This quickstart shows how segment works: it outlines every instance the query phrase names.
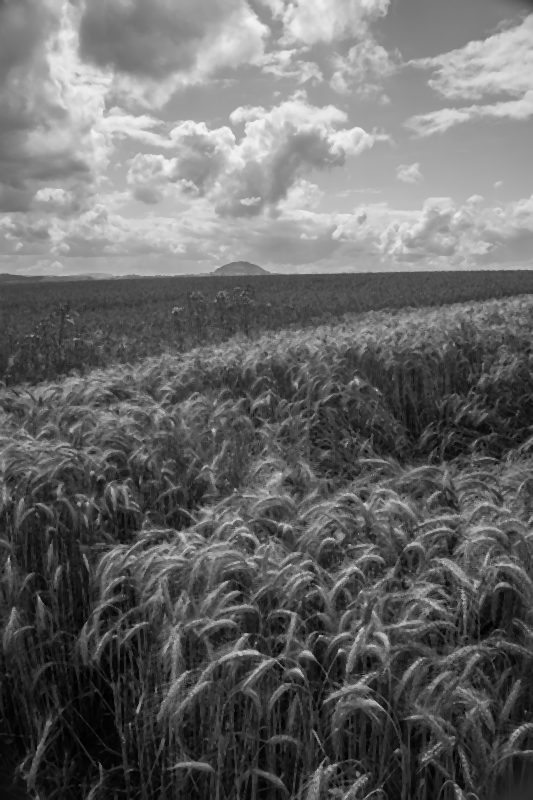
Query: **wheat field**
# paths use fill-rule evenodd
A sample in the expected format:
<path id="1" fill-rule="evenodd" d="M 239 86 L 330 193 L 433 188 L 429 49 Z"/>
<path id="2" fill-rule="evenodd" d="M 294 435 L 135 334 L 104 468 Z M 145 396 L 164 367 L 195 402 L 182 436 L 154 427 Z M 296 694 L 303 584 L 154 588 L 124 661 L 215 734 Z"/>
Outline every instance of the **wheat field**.
<path id="1" fill-rule="evenodd" d="M 34 798 L 85 800 L 279 800 L 512 800 L 528 789 L 533 748 L 533 295 L 476 304 L 346 316 L 334 324 L 275 333 L 114 366 L 52 383 L 0 388 L 0 745 L 8 763 Z"/>

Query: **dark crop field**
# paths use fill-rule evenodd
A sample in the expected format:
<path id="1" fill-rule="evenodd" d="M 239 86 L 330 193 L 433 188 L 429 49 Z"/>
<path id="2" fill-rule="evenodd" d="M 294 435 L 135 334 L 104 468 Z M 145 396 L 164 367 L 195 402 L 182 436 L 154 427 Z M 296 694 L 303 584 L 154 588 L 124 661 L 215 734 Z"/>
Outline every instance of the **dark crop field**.
<path id="1" fill-rule="evenodd" d="M 159 356 L 28 387 L 0 387 L 0 758 L 36 800 L 524 800 L 530 797 L 533 740 L 533 296 L 424 309 L 346 315 L 339 323 L 268 333 Z M 139 283 L 131 293 L 139 308 L 115 305 L 115 336 L 129 313 L 139 344 L 145 313 Z M 154 307 L 169 310 L 162 295 Z"/>
<path id="2" fill-rule="evenodd" d="M 126 363 L 177 349 L 187 350 L 196 345 L 222 341 L 235 333 L 244 332 L 253 337 L 261 331 L 331 322 L 346 313 L 392 308 L 428 306 L 503 297 L 533 292 L 533 272 L 525 271 L 485 272 L 381 273 L 302 276 L 276 275 L 250 278 L 188 277 L 54 283 L 27 283 L 0 285 L 0 379 L 9 384 L 25 381 L 35 382 L 116 362 Z M 214 301 L 217 293 L 233 291 L 244 282 L 252 287 L 252 305 L 246 309 L 223 310 Z M 173 306 L 183 306 L 185 317 L 178 331 L 171 313 Z M 189 302 L 191 292 L 201 293 L 205 300 Z"/>

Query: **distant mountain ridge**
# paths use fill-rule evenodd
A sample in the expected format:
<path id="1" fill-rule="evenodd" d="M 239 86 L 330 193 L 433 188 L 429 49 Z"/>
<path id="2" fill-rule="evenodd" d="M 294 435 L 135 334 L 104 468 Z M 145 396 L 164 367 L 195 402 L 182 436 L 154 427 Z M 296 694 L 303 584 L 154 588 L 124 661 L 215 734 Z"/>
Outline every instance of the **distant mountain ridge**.
<path id="1" fill-rule="evenodd" d="M 216 276 L 229 277 L 231 276 L 242 277 L 258 275 L 269 275 L 272 273 L 257 265 L 243 261 L 235 261 L 226 264 L 214 270 L 211 274 Z"/>
<path id="2" fill-rule="evenodd" d="M 59 276 L 52 275 L 36 276 L 21 275 L 6 273 L 0 273 L 0 284 L 25 283 L 45 283 L 54 282 L 89 281 L 110 279 L 116 276 L 110 276 L 104 273 L 84 273 L 76 275 L 67 275 Z"/>
<path id="3" fill-rule="evenodd" d="M 141 275 L 137 274 L 117 275 L 106 273 L 83 273 L 67 275 L 36 275 L 32 276 L 9 273 L 0 273 L 0 285 L 19 283 L 52 283 L 110 280 L 130 280 L 147 278 L 166 277 L 208 277 L 212 276 L 241 277 L 260 275 L 273 275 L 269 271 L 257 265 L 243 261 L 235 261 L 224 265 L 209 273 L 198 273 L 171 275 Z"/>

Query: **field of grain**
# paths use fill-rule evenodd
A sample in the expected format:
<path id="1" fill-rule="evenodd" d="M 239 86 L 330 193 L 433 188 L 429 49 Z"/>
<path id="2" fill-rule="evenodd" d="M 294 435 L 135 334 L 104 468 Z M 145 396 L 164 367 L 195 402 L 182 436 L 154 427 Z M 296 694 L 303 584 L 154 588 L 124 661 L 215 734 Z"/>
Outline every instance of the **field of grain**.
<path id="1" fill-rule="evenodd" d="M 244 279 L 252 291 L 252 306 L 248 314 L 226 315 L 215 297 L 243 286 L 243 279 L 209 276 L 53 283 L 0 284 L 0 380 L 9 384 L 47 380 L 116 362 L 126 363 L 176 350 L 188 350 L 200 344 L 217 343 L 243 331 L 254 338 L 262 332 L 333 322 L 346 313 L 412 306 L 429 306 L 505 297 L 533 292 L 533 271 L 381 273 L 330 275 L 269 275 Z M 183 307 L 186 317 L 181 330 L 177 330 L 171 313 L 174 306 Z M 200 302 L 190 299 L 192 294 L 200 295 Z"/>
<path id="2" fill-rule="evenodd" d="M 527 783 L 533 742 L 533 296 L 466 305 L 349 315 L 334 323 L 233 339 L 36 385 L 0 388 L 0 746 L 38 800 L 172 800 L 371 800 L 513 800 Z"/>

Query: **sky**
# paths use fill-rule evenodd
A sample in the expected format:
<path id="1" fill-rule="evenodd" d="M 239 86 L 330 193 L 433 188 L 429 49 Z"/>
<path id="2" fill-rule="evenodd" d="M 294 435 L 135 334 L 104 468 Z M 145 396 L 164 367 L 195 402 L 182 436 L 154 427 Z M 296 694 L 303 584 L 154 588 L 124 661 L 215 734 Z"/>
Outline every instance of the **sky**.
<path id="1" fill-rule="evenodd" d="M 533 2 L 521 0 L 0 0 L 0 272 L 35 275 L 92 273 L 170 275 L 206 273 L 231 260 L 247 260 L 275 272 L 307 273 L 531 268 L 533 258 Z"/>

